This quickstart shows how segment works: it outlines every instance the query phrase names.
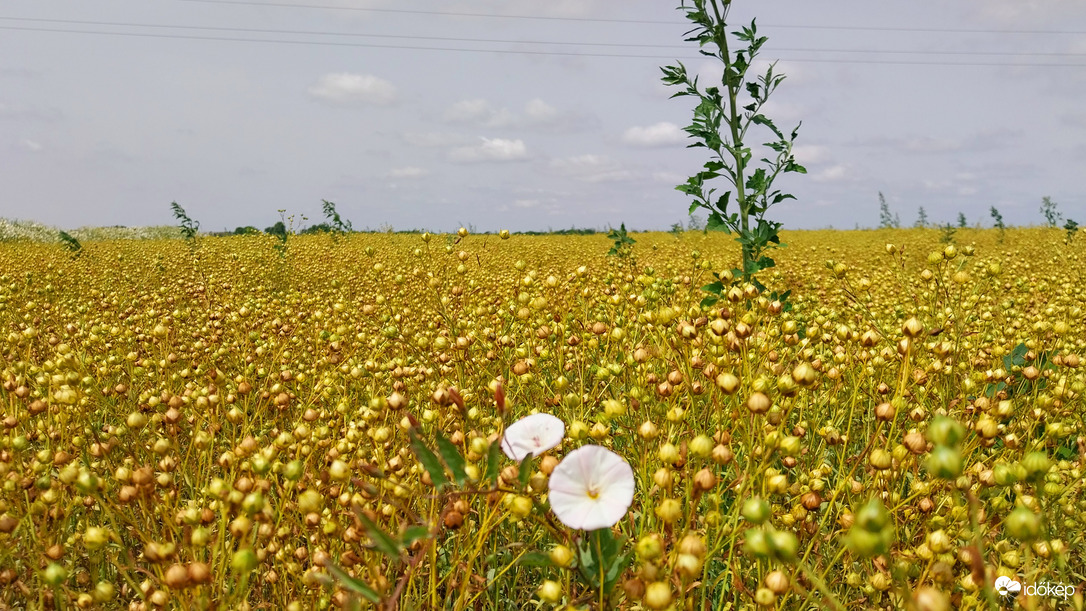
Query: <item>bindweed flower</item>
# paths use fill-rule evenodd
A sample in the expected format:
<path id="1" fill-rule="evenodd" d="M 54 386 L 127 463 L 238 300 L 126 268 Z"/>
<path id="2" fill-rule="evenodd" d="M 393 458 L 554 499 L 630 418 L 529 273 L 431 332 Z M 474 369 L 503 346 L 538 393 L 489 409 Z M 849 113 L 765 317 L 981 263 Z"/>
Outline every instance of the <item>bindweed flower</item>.
<path id="1" fill-rule="evenodd" d="M 520 461 L 530 455 L 537 456 L 558 445 L 565 436 L 565 425 L 560 419 L 549 414 L 541 413 L 527 416 L 513 423 L 505 430 L 501 447 L 504 453 L 511 459 Z"/>
<path id="2" fill-rule="evenodd" d="M 625 460 L 613 452 L 597 445 L 587 445 L 571 452 L 560 462 L 551 475 L 549 482 L 549 498 L 552 510 L 562 523 L 574 529 L 595 530 L 612 526 L 625 515 L 633 499 L 635 484 L 633 470 Z"/>

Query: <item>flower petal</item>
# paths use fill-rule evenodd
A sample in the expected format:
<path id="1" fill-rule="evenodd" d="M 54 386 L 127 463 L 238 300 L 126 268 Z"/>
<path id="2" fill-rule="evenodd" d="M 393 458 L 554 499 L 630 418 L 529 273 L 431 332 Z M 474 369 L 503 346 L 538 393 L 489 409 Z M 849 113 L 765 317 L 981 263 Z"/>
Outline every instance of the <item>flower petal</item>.
<path id="1" fill-rule="evenodd" d="M 503 436 L 501 447 L 503 451 L 509 458 L 519 461 L 530 455 L 537 456 L 558 445 L 565 436 L 565 425 L 560 419 L 552 415 L 540 413 L 524 417 L 507 427 Z"/>
<path id="2" fill-rule="evenodd" d="M 549 498 L 552 510 L 562 523 L 572 528 L 591 530 L 609 527 L 618 522 L 626 513 L 633 499 L 635 484 L 632 468 L 617 454 L 600 446 L 588 445 L 571 452 L 556 466 L 549 479 Z"/>

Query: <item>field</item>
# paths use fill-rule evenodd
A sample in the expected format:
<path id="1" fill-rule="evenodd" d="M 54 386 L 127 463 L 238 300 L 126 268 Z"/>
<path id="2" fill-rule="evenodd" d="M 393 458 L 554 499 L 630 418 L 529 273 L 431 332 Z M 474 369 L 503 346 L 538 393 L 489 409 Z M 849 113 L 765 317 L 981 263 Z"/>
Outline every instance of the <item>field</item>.
<path id="1" fill-rule="evenodd" d="M 769 290 L 792 290 L 786 304 L 740 283 L 713 306 L 700 306 L 713 273 L 734 267 L 739 247 L 724 234 L 635 234 L 629 257 L 607 257 L 610 240 L 601 236 L 390 235 L 201 238 L 197 240 L 90 241 L 74 256 L 55 244 L 0 243 L 0 608 L 258 609 L 403 608 L 832 609 L 1083 608 L 1086 556 L 1083 482 L 1086 334 L 1086 248 L 1054 229 L 962 230 L 945 244 L 936 230 L 784 232 L 776 267 L 761 275 Z M 585 532 L 557 513 L 549 489 L 571 451 L 590 444 L 611 449 L 633 470 L 634 496 L 613 527 Z M 558 445 L 525 460 L 510 459 L 499 444 L 505 427 L 534 412 L 553 414 L 565 425 Z"/>

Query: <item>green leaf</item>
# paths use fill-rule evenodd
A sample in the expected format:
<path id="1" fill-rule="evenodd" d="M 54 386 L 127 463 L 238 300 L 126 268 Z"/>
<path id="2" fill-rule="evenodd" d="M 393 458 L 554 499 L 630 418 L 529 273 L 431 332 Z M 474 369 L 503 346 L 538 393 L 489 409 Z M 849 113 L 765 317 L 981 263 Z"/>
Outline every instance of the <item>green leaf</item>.
<path id="1" fill-rule="evenodd" d="M 467 479 L 467 475 L 465 469 L 466 462 L 452 442 L 438 432 L 437 439 L 438 451 L 448 467 L 457 485 L 462 485 Z"/>
<path id="2" fill-rule="evenodd" d="M 726 233 L 730 233 L 730 229 L 728 225 L 718 212 L 714 212 L 708 216 L 706 227 L 707 227 L 707 231 L 723 231 Z"/>
<path id="3" fill-rule="evenodd" d="M 530 552 L 521 556 L 517 562 L 518 566 L 533 567 L 541 567 L 548 568 L 554 566 L 548 555 L 540 552 Z"/>
<path id="4" fill-rule="evenodd" d="M 500 438 L 490 444 L 488 451 L 487 458 L 486 468 L 483 481 L 490 482 L 495 480 L 499 472 L 501 451 L 500 447 L 502 439 Z"/>
<path id="5" fill-rule="evenodd" d="M 401 537 L 402 547 L 408 547 L 416 541 L 430 537 L 430 532 L 427 527 L 420 525 L 416 525 L 407 528 Z"/>
<path id="6" fill-rule="evenodd" d="M 377 550 L 393 559 L 399 559 L 401 550 L 398 542 L 380 528 L 363 513 L 360 511 L 356 514 L 365 527 L 368 535 L 373 541 L 374 546 Z"/>
<path id="7" fill-rule="evenodd" d="M 526 487 L 530 478 L 532 473 L 530 467 L 533 456 L 530 452 L 519 464 L 519 481 L 521 488 Z"/>
<path id="8" fill-rule="evenodd" d="M 413 430 L 410 434 L 410 445 L 417 458 L 429 475 L 436 489 L 438 489 L 449 484 L 449 481 L 445 473 L 444 468 L 437 457 L 422 441 Z"/>
<path id="9" fill-rule="evenodd" d="M 362 581 L 350 576 L 341 568 L 333 563 L 329 562 L 325 567 L 340 584 L 345 590 L 356 593 L 360 595 L 370 602 L 375 604 L 380 602 L 380 598 L 376 591 Z"/>
<path id="10" fill-rule="evenodd" d="M 701 287 L 701 290 L 707 292 L 712 293 L 716 295 L 720 295 L 723 289 L 723 285 L 719 280 Z"/>
<path id="11" fill-rule="evenodd" d="M 711 295 L 702 299 L 700 303 L 700 307 L 704 309 L 709 308 L 716 304 L 719 300 L 718 296 Z"/>

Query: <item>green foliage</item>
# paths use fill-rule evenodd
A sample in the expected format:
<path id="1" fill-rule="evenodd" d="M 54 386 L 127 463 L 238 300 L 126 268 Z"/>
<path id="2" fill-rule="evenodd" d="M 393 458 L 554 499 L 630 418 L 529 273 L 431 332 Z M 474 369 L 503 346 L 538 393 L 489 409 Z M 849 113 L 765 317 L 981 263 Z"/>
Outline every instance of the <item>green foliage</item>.
<path id="1" fill-rule="evenodd" d="M 577 548 L 577 564 L 581 579 L 592 588 L 600 593 L 602 598 L 606 598 L 629 563 L 631 552 L 621 553 L 625 543 L 625 537 L 616 537 L 609 527 L 592 531 L 579 541 Z"/>
<path id="2" fill-rule="evenodd" d="M 191 247 L 195 247 L 200 223 L 190 218 L 182 207 L 176 202 L 171 202 L 171 209 L 174 216 L 179 222 L 183 238 L 188 241 Z"/>
<path id="3" fill-rule="evenodd" d="M 321 230 L 331 233 L 334 239 L 338 239 L 340 235 L 351 233 L 353 229 L 350 221 L 344 221 L 337 211 L 334 203 L 327 200 L 322 200 L 322 208 L 327 222 L 320 225 L 325 228 Z"/>
<path id="4" fill-rule="evenodd" d="M 879 229 L 894 228 L 900 228 L 900 218 L 897 214 L 892 214 L 884 196 L 881 190 L 878 195 L 880 206 L 880 222 Z"/>
<path id="5" fill-rule="evenodd" d="M 251 226 L 238 226 L 233 232 L 234 235 L 255 235 L 260 233 L 260 230 L 255 227 Z"/>
<path id="6" fill-rule="evenodd" d="M 272 226 L 265 229 L 265 233 L 277 237 L 277 242 L 273 247 L 281 258 L 285 258 L 287 249 L 288 233 L 284 220 L 279 220 Z M 279 210 L 281 217 L 285 211 Z"/>
<path id="7" fill-rule="evenodd" d="M 999 240 L 1001 244 L 1004 240 L 1005 228 L 1003 218 L 999 211 L 993 206 L 990 209 L 990 215 L 993 219 L 995 224 L 994 225 L 999 231 Z"/>
<path id="8" fill-rule="evenodd" d="M 1046 223 L 1049 228 L 1057 228 L 1062 217 L 1062 214 L 1057 211 L 1058 204 L 1051 200 L 1050 196 L 1043 196 L 1040 210 L 1046 220 Z"/>
<path id="9" fill-rule="evenodd" d="M 967 228 L 967 219 L 964 213 L 959 212 L 958 216 L 957 227 L 960 228 Z"/>
<path id="10" fill-rule="evenodd" d="M 300 235 L 323 233 L 330 233 L 334 235 L 334 229 L 327 223 L 320 223 L 318 224 L 309 226 L 299 232 Z"/>
<path id="11" fill-rule="evenodd" d="M 606 255 L 625 260 L 631 259 L 632 251 L 632 245 L 636 243 L 634 239 L 628 235 L 623 222 L 618 230 L 612 228 L 607 237 L 615 242 L 613 244 Z"/>
<path id="12" fill-rule="evenodd" d="M 940 237 L 940 242 L 944 244 L 949 244 L 954 243 L 954 237 L 958 229 L 959 228 L 947 223 L 940 227 L 941 234 Z"/>
<path id="13" fill-rule="evenodd" d="M 1065 231 L 1065 244 L 1071 244 L 1078 230 L 1079 226 L 1077 222 L 1071 219 L 1067 219 L 1063 227 Z"/>
<path id="14" fill-rule="evenodd" d="M 78 256 L 82 250 L 82 244 L 75 238 L 63 230 L 57 232 L 64 247 L 75 256 Z"/>
<path id="15" fill-rule="evenodd" d="M 928 218 L 927 213 L 924 207 L 920 206 L 918 210 L 918 217 L 914 227 L 919 228 L 924 228 L 928 227 Z"/>
<path id="16" fill-rule="evenodd" d="M 775 63 L 753 79 L 748 78 L 748 71 L 768 38 L 758 35 L 755 22 L 729 35 L 726 23 L 730 0 L 683 0 L 679 8 L 695 26 L 687 35 L 686 41 L 698 43 L 700 54 L 719 60 L 724 68 L 719 86 L 700 87 L 696 76 L 691 77 L 682 63 L 662 68 L 664 84 L 681 88 L 672 97 L 690 96 L 696 99 L 692 123 L 684 129 L 695 142 L 688 148 L 705 148 L 710 156 L 701 169 L 676 189 L 692 197 L 690 213 L 702 207 L 708 212 L 707 229 L 735 232 L 742 247 L 742 262 L 736 282 L 750 282 L 761 288 L 754 275 L 774 264 L 765 252 L 782 246 L 778 234 L 782 224 L 764 218 L 770 207 L 795 196 L 773 189 L 774 180 L 784 172 L 806 173 L 806 169 L 797 163 L 792 153 L 799 126 L 787 134 L 760 111 L 785 77 L 775 72 Z M 772 133 L 774 139 L 765 144 L 776 156 L 759 160 L 761 167 L 753 168 L 748 130 L 757 125 Z M 726 179 L 727 189 L 722 195 L 707 184 L 720 177 Z M 730 36 L 738 43 L 738 50 L 732 50 Z"/>
<path id="17" fill-rule="evenodd" d="M 1053 350 L 1040 352 L 1032 363 L 1027 360 L 1029 349 L 1024 343 L 1020 343 L 1008 354 L 1003 356 L 1002 362 L 1004 370 L 1009 374 L 1005 380 L 991 384 L 987 384 L 984 389 L 984 394 L 989 397 L 993 397 L 1000 393 L 1008 398 L 1031 395 L 1036 390 L 1044 390 L 1047 385 L 1047 378 L 1043 375 L 1033 381 L 1026 379 L 1020 371 L 1030 363 L 1043 374 L 1048 370 L 1056 371 L 1056 365 L 1052 361 L 1057 352 Z"/>

